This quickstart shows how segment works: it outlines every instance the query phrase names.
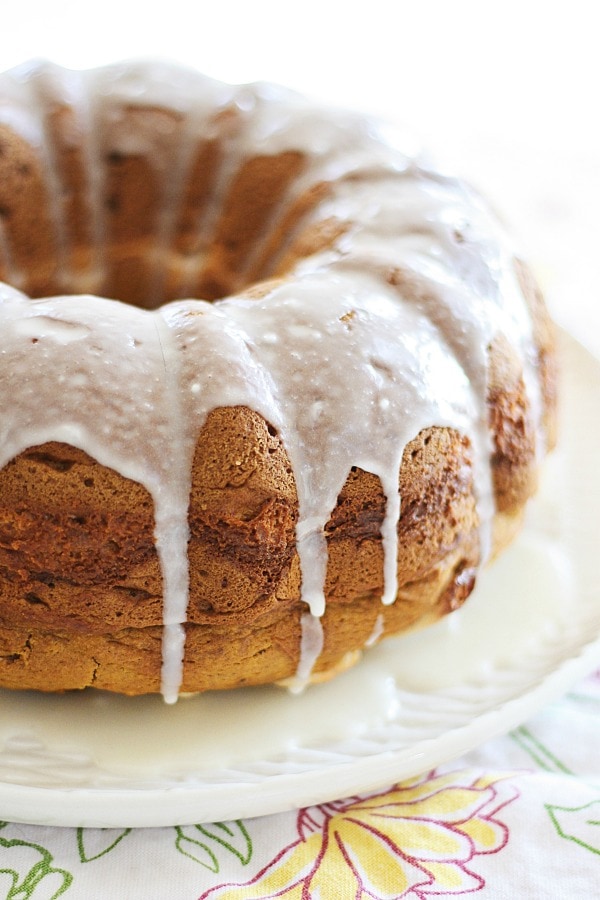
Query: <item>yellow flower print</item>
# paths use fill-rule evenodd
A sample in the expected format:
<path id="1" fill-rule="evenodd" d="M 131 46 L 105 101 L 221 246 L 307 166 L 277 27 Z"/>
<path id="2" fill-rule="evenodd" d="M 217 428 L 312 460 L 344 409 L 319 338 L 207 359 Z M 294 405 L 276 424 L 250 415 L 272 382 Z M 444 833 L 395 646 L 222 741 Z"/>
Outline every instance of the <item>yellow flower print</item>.
<path id="1" fill-rule="evenodd" d="M 403 898 L 422 900 L 442 894 L 460 894 L 479 890 L 485 882 L 468 867 L 477 855 L 498 852 L 508 841 L 508 829 L 494 818 L 495 814 L 517 795 L 504 783 L 504 775 L 483 776 L 469 770 L 441 775 L 432 775 L 402 783 L 385 792 L 301 810 L 297 820 L 299 839 L 281 850 L 255 878 L 244 884 L 224 884 L 207 891 L 199 900 L 341 900 L 397 900 Z"/>

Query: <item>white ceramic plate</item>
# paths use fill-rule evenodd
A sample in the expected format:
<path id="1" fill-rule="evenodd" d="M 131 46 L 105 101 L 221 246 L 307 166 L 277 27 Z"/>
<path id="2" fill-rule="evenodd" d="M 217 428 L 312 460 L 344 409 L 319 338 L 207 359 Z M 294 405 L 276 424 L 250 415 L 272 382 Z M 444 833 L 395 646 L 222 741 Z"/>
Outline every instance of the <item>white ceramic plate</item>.
<path id="1" fill-rule="evenodd" d="M 600 472 L 595 449 L 600 443 L 600 364 L 568 336 L 563 336 L 564 376 L 560 452 L 554 455 L 545 472 L 541 495 L 532 506 L 523 536 L 481 578 L 477 591 L 464 608 L 426 631 L 386 642 L 368 652 L 360 665 L 332 682 L 293 696 L 275 687 L 188 698 L 169 708 L 156 698 L 125 698 L 91 692 L 61 696 L 0 692 L 0 819 L 43 824 L 109 827 L 175 825 L 249 817 L 326 801 L 387 785 L 437 765 L 518 724 L 600 663 L 600 603 L 596 559 L 600 551 Z"/>

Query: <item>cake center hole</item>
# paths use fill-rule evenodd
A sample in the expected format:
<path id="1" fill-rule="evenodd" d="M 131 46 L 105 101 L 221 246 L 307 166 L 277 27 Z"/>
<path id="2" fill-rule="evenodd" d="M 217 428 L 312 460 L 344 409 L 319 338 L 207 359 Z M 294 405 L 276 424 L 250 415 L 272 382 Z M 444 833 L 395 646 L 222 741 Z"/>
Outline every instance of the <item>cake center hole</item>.
<path id="1" fill-rule="evenodd" d="M 289 265 L 290 249 L 303 256 L 303 239 L 308 217 L 322 195 L 317 189 L 308 200 L 298 188 L 307 158 L 298 151 L 285 151 L 272 155 L 256 155 L 241 160 L 233 170 L 218 142 L 199 138 L 196 155 L 184 151 L 177 138 L 180 126 L 165 110 L 146 110 L 155 126 L 148 134 L 148 115 L 144 120 L 144 139 L 138 141 L 133 130 L 127 149 L 108 146 L 92 171 L 82 165 L 70 171 L 56 162 L 53 169 L 29 147 L 17 148 L 28 161 L 19 193 L 0 190 L 0 279 L 34 298 L 70 294 L 92 294 L 152 310 L 172 300 L 189 299 L 217 300 L 283 273 Z M 100 133 L 99 144 L 109 140 Z M 0 132 L 0 157 L 3 146 Z"/>

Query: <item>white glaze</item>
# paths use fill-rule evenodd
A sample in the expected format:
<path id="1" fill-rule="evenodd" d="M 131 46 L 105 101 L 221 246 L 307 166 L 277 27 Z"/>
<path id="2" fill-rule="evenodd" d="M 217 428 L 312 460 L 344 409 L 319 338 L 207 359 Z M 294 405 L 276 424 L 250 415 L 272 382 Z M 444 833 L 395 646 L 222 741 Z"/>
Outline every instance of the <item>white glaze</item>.
<path id="1" fill-rule="evenodd" d="M 301 694 L 309 683 L 312 671 L 322 651 L 324 642 L 324 634 L 321 619 L 310 612 L 301 615 L 301 636 L 299 660 L 295 676 L 287 686 L 292 694 Z"/>
<path id="2" fill-rule="evenodd" d="M 217 223 L 226 185 L 245 160 L 257 155 L 298 149 L 309 164 L 264 228 L 265 241 L 291 199 L 312 185 L 332 181 L 332 189 L 313 215 L 352 223 L 331 249 L 299 262 L 288 278 L 258 299 L 237 295 L 212 305 L 199 300 L 178 301 L 151 312 L 88 296 L 67 296 L 35 302 L 0 284 L 0 467 L 28 447 L 54 439 L 70 443 L 149 490 L 155 503 L 156 540 L 163 576 L 164 607 L 163 694 L 173 701 L 181 679 L 188 583 L 187 514 L 191 465 L 196 439 L 208 413 L 219 406 L 246 405 L 263 415 L 280 433 L 292 465 L 299 497 L 297 545 L 302 575 L 302 596 L 310 609 L 311 634 L 325 607 L 324 586 L 327 557 L 324 529 L 351 467 L 357 466 L 380 477 L 387 503 L 382 532 L 384 551 L 384 604 L 395 601 L 400 467 L 404 446 L 426 426 L 447 425 L 467 435 L 472 445 L 483 545 L 488 544 L 493 513 L 486 403 L 488 346 L 499 333 L 520 350 L 534 416 L 540 411 L 529 315 L 513 270 L 513 247 L 487 206 L 463 184 L 427 168 L 409 154 L 382 141 L 374 122 L 346 113 L 319 110 L 294 94 L 266 85 L 233 88 L 171 66 L 132 65 L 78 74 L 43 65 L 6 74 L 0 82 L 0 119 L 43 148 L 43 85 L 51 80 L 53 93 L 61 88 L 90 130 L 88 185 L 98 252 L 89 272 L 77 274 L 85 284 L 103 283 L 101 156 L 108 151 L 149 154 L 165 185 L 156 243 L 157 274 L 154 300 L 160 295 L 160 258 L 168 252 L 185 180 L 199 136 L 215 129 L 216 113 L 233 105 L 240 121 L 226 139 L 226 157 L 202 223 L 208 245 Z M 150 137 L 127 128 L 122 104 L 174 108 L 186 118 L 175 156 L 167 134 Z M 304 683 L 318 655 L 317 640 L 301 656 L 298 679 Z M 47 152 L 48 190 L 57 208 L 60 191 L 51 152 Z M 56 212 L 57 244 L 64 247 L 60 214 Z"/>
<path id="3" fill-rule="evenodd" d="M 372 631 L 365 643 L 365 648 L 369 648 L 377 644 L 383 633 L 384 629 L 384 616 L 380 613 L 377 617 Z"/>

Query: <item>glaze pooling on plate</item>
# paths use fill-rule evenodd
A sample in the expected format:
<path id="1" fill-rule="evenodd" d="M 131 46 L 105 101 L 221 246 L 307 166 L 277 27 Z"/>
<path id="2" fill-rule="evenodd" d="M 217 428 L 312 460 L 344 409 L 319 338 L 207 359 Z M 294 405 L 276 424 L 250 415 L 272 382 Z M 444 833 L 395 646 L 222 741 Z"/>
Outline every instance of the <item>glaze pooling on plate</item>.
<path id="1" fill-rule="evenodd" d="M 173 67 L 135 64 L 75 74 L 50 65 L 25 67 L 2 76 L 0 117 L 46 153 L 49 190 L 66 289 L 73 295 L 31 300 L 17 290 L 23 277 L 0 230 L 0 252 L 9 263 L 12 287 L 0 284 L 0 318 L 3 390 L 0 395 L 0 468 L 28 447 L 48 441 L 64 441 L 147 488 L 154 501 L 156 538 L 164 590 L 163 695 L 173 702 L 182 679 L 188 585 L 188 507 L 193 449 L 207 415 L 216 408 L 243 404 L 258 413 L 279 432 L 292 465 L 299 501 L 297 544 L 302 576 L 302 596 L 313 618 L 323 616 L 327 555 L 325 528 L 350 469 L 358 467 L 379 477 L 387 501 L 383 527 L 385 605 L 396 599 L 397 527 L 401 505 L 397 484 L 404 447 L 426 427 L 447 425 L 468 437 L 472 451 L 483 547 L 489 546 L 494 511 L 487 404 L 488 348 L 500 334 L 519 351 L 532 417 L 539 420 L 541 406 L 530 314 L 516 275 L 513 246 L 487 205 L 462 183 L 427 167 L 412 152 L 385 143 L 375 122 L 348 113 L 324 110 L 293 94 L 267 85 L 231 87 Z M 280 282 L 248 293 L 241 272 L 237 293 L 212 304 L 198 298 L 160 305 L 163 274 L 161 256 L 170 250 L 198 135 L 210 133 L 217 117 L 234 106 L 242 123 L 225 138 L 226 152 L 204 215 L 205 243 L 208 247 L 229 182 L 247 158 L 294 151 L 306 161 L 300 175 L 264 226 L 265 246 L 292 199 L 327 182 L 328 196 L 312 214 L 349 224 L 327 250 L 298 261 Z M 152 311 L 87 295 L 99 291 L 104 280 L 101 155 L 149 154 L 154 167 L 164 175 Z M 71 258 L 60 171 L 46 136 L 45 105 L 48 96 L 70 102 L 84 124 L 93 252 L 77 269 Z M 175 110 L 185 121 L 175 169 L 159 133 L 149 147 L 144 135 L 124 126 L 123 105 Z M 298 678 L 309 678 L 315 640 L 310 661 L 302 655 Z M 544 440 L 537 420 L 538 445 Z"/>

